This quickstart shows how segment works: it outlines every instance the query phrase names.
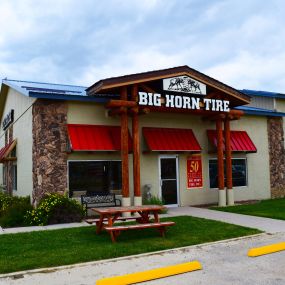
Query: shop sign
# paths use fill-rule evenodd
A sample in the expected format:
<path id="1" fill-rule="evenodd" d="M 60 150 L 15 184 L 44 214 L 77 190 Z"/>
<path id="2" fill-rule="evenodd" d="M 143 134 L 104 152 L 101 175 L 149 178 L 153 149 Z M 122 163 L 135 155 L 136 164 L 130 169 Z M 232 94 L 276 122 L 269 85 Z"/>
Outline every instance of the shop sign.
<path id="1" fill-rule="evenodd" d="M 194 155 L 187 157 L 187 189 L 195 188 L 199 188 L 203 187 L 202 165 L 202 159 L 200 154 L 198 155 Z"/>
<path id="2" fill-rule="evenodd" d="M 201 95 L 206 95 L 206 85 L 196 80 L 191 78 L 188 76 L 178 76 L 180 77 L 175 77 L 171 78 L 163 79 L 163 90 L 168 91 L 187 93 Z"/>
<path id="3" fill-rule="evenodd" d="M 225 112 L 230 112 L 229 104 L 229 100 L 223 100 L 204 98 L 177 95 L 166 94 L 163 97 L 161 94 L 155 93 L 139 92 L 139 99 L 138 104 L 145 106 L 153 106 L 158 107 L 163 106 L 168 108 L 189 109 L 197 110 L 201 109 L 210 111 Z"/>
<path id="4" fill-rule="evenodd" d="M 5 130 L 13 123 L 14 119 L 14 109 L 11 109 L 10 111 L 4 118 L 2 125 L 3 130 Z"/>

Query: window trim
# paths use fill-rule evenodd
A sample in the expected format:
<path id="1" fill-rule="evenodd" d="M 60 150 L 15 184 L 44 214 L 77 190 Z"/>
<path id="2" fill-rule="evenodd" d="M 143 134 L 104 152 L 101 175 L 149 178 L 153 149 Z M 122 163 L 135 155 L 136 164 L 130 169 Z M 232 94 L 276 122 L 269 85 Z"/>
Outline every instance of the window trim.
<path id="1" fill-rule="evenodd" d="M 70 192 L 69 177 L 70 177 L 69 172 L 70 174 L 69 169 L 69 163 L 72 162 L 94 162 L 111 161 L 118 161 L 122 163 L 122 160 L 120 159 L 112 159 L 108 160 L 104 159 L 98 159 L 92 160 L 94 159 L 89 160 L 91 159 L 86 160 L 78 159 L 79 160 L 75 159 L 70 159 L 72 160 L 67 160 L 67 184 L 68 194 L 69 198 L 72 198 L 72 196 L 70 196 Z"/>
<path id="2" fill-rule="evenodd" d="M 248 159 L 246 158 L 236 157 L 232 157 L 232 161 L 233 159 L 238 160 L 245 160 L 246 172 L 246 185 L 242 186 L 233 186 L 233 188 L 247 188 L 249 187 L 248 172 Z M 212 188 L 210 186 L 210 168 L 209 166 L 210 160 L 217 160 L 217 158 L 215 157 L 211 158 L 209 158 L 208 161 L 208 177 L 209 189 L 212 190 L 210 189 L 214 190 L 218 190 L 219 189 L 218 187 Z M 224 159 L 225 161 L 225 158 Z"/>

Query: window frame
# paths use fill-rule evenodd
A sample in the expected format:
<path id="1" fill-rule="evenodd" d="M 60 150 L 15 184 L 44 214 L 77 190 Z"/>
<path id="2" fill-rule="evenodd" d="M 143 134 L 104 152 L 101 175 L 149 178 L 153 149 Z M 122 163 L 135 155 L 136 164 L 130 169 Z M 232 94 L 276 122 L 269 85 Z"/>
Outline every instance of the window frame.
<path id="1" fill-rule="evenodd" d="M 246 185 L 242 186 L 233 186 L 233 188 L 245 188 L 249 187 L 248 172 L 248 159 L 244 157 L 245 158 L 239 157 L 232 157 L 231 161 L 232 160 L 245 160 L 246 174 Z M 218 189 L 218 187 L 210 187 L 210 160 L 217 160 L 215 161 L 219 160 L 215 157 L 211 158 L 209 158 L 208 161 L 208 175 L 209 189 Z M 225 162 L 225 157 L 224 160 Z"/>
<path id="2" fill-rule="evenodd" d="M 94 159 L 84 160 L 70 159 L 72 160 L 67 160 L 67 188 L 69 193 L 69 197 L 72 198 L 70 190 L 70 174 L 69 163 L 72 162 L 117 162 L 115 161 L 121 162 L 121 166 L 122 164 L 122 160 L 120 159 Z"/>

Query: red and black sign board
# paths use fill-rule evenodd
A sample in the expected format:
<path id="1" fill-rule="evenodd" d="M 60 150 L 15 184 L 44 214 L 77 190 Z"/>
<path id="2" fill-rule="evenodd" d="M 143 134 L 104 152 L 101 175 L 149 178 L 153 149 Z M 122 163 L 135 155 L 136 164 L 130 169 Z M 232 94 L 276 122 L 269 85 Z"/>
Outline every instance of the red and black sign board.
<path id="1" fill-rule="evenodd" d="M 200 154 L 196 155 L 194 155 L 187 157 L 187 189 L 195 188 L 199 188 L 203 187 L 202 165 L 202 159 Z"/>

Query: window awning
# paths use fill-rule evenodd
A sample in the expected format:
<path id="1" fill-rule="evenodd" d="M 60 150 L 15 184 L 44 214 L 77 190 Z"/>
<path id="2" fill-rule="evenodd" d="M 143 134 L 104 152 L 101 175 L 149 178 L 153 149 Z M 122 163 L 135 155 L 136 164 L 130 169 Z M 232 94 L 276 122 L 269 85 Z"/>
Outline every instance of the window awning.
<path id="1" fill-rule="evenodd" d="M 257 148 L 256 147 L 250 138 L 246 131 L 231 131 L 230 134 L 231 140 L 230 138 L 231 144 L 231 150 L 234 152 L 257 152 Z M 207 130 L 208 137 L 210 142 L 216 147 L 217 147 L 217 134 L 216 130 Z M 225 144 L 223 140 L 223 149 L 225 149 Z"/>
<path id="2" fill-rule="evenodd" d="M 142 130 L 147 145 L 150 151 L 175 151 L 175 152 L 179 151 L 200 152 L 201 148 L 192 130 L 190 129 L 163 128 L 156 128 L 144 127 Z"/>
<path id="3" fill-rule="evenodd" d="M 4 163 L 2 162 L 5 161 L 5 160 L 9 155 L 16 145 L 17 141 L 16 140 L 12 140 L 9 144 L 5 145 L 4 147 L 0 149 L 0 163 Z"/>
<path id="4" fill-rule="evenodd" d="M 121 149 L 121 145 L 120 126 L 93 125 L 73 124 L 69 124 L 67 125 L 69 137 L 70 142 L 71 150 L 76 151 L 118 151 Z M 132 144 L 131 139 L 129 134 L 129 150 L 132 150 Z"/>

